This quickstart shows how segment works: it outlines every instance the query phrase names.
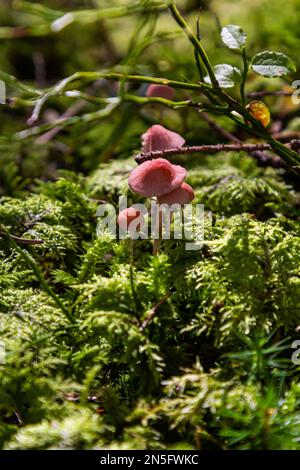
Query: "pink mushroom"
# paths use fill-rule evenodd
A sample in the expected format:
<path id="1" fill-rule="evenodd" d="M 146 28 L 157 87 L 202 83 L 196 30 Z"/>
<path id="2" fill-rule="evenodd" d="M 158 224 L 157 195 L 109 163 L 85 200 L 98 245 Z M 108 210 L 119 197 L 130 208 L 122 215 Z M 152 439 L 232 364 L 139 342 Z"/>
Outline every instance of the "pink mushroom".
<path id="1" fill-rule="evenodd" d="M 168 100 L 172 100 L 174 97 L 174 89 L 166 85 L 155 84 L 151 84 L 147 89 L 146 94 L 147 97 L 159 97 L 164 98 Z"/>
<path id="2" fill-rule="evenodd" d="M 121 211 L 118 216 L 117 220 L 119 225 L 123 230 L 127 230 L 131 228 L 130 227 L 131 222 L 132 222 L 138 218 L 140 219 L 140 221 L 135 227 L 134 225 L 134 230 L 140 230 L 142 225 L 143 226 L 145 222 L 143 214 L 138 210 L 133 207 L 129 207 Z"/>
<path id="3" fill-rule="evenodd" d="M 168 204 L 166 205 L 178 204 L 182 205 L 187 204 L 193 200 L 195 196 L 195 194 L 191 186 L 184 182 L 180 186 L 171 192 L 158 197 L 158 203 L 161 204 Z"/>
<path id="4" fill-rule="evenodd" d="M 185 139 L 177 133 L 169 130 L 160 125 L 154 125 L 149 128 L 147 132 L 142 135 L 143 151 L 145 153 L 153 151 L 157 151 L 169 149 L 182 147 L 185 143 Z"/>
<path id="5" fill-rule="evenodd" d="M 152 196 L 160 196 L 169 193 L 181 185 L 186 175 L 186 170 L 180 166 L 171 164 L 168 160 L 161 158 L 156 159 L 144 162 L 132 171 L 129 176 L 128 183 L 131 189 L 135 192 L 143 196 L 151 197 Z"/>

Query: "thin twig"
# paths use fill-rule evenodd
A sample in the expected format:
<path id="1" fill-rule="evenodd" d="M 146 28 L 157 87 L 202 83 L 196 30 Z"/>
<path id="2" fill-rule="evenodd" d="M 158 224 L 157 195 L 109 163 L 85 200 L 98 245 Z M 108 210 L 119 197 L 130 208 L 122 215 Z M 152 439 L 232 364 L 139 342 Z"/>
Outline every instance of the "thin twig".
<path id="1" fill-rule="evenodd" d="M 61 116 L 60 119 L 66 119 L 76 115 L 87 105 L 87 101 L 81 98 L 80 100 L 71 105 Z M 54 138 L 56 134 L 60 132 L 62 128 L 61 126 L 57 126 L 43 134 L 39 136 L 36 142 L 39 144 L 44 144 Z M 88 88 L 87 92 L 89 93 L 94 91 L 100 88 L 103 84 L 104 80 L 97 80 L 92 86 Z"/>
<path id="2" fill-rule="evenodd" d="M 168 300 L 171 295 L 171 293 L 169 292 L 156 304 L 150 309 L 149 313 L 141 325 L 140 330 L 143 331 L 153 319 L 156 314 L 161 306 L 163 304 Z"/>
<path id="3" fill-rule="evenodd" d="M 75 115 L 87 104 L 85 100 L 80 100 L 74 104 L 67 109 L 60 117 L 60 119 L 64 120 L 74 116 Z M 41 135 L 40 135 L 36 141 L 37 144 L 44 144 L 51 140 L 58 133 L 62 130 L 63 126 L 57 126 Z"/>
<path id="4" fill-rule="evenodd" d="M 273 138 L 274 138 L 281 141 L 286 141 L 284 142 L 290 141 L 293 139 L 300 139 L 300 132 L 298 131 L 292 131 L 287 130 L 276 133 L 274 133 L 272 134 Z"/>
<path id="5" fill-rule="evenodd" d="M 290 96 L 294 93 L 292 92 L 283 90 L 271 91 L 266 90 L 262 90 L 262 91 L 251 92 L 247 94 L 248 97 L 253 98 L 258 98 L 266 96 Z"/>
<path id="6" fill-rule="evenodd" d="M 222 127 L 213 119 L 205 112 L 201 112 L 200 115 L 209 125 L 210 127 L 223 137 L 228 140 L 231 141 L 238 143 L 241 141 L 235 136 Z"/>
<path id="7" fill-rule="evenodd" d="M 269 166 L 277 168 L 287 168 L 287 165 L 284 160 L 277 156 L 272 154 L 272 153 L 260 150 L 255 150 L 248 153 L 257 160 L 260 166 Z M 242 144 L 242 141 L 222 127 L 213 119 L 205 112 L 201 112 L 200 114 L 213 130 L 215 130 L 218 134 L 227 139 L 231 142 L 235 142 L 241 144 Z"/>
<path id="8" fill-rule="evenodd" d="M 250 153 L 254 151 L 272 150 L 271 145 L 266 143 L 252 144 L 236 143 L 234 144 L 219 144 L 211 145 L 189 146 L 178 148 L 174 148 L 160 151 L 156 151 L 145 153 L 138 155 L 135 159 L 138 164 L 157 158 L 166 158 L 170 157 L 174 155 L 183 154 L 189 154 L 205 152 L 206 153 L 216 153 L 222 151 L 244 151 Z M 295 150 L 300 148 L 300 140 L 296 140 L 296 139 L 289 142 L 286 146 Z"/>
<path id="9" fill-rule="evenodd" d="M 276 168 L 283 168 L 287 169 L 288 167 L 287 163 L 281 158 L 279 156 L 275 155 L 270 152 L 259 150 L 255 150 L 251 152 L 249 152 L 249 155 L 256 159 L 259 165 L 259 166 L 266 167 L 268 166 Z"/>
<path id="10" fill-rule="evenodd" d="M 26 239 L 15 236 L 10 234 L 10 238 L 14 240 L 18 243 L 24 245 L 35 245 L 44 243 L 43 240 L 37 239 Z M 4 237 L 8 234 L 0 230 L 0 237 Z"/>
<path id="11" fill-rule="evenodd" d="M 25 231 L 23 231 L 23 233 L 27 231 L 43 220 L 44 216 L 45 216 L 51 213 L 52 212 L 48 209 L 44 210 L 44 211 L 34 215 L 33 217 L 26 221 L 25 221 L 24 225 L 25 227 Z"/>

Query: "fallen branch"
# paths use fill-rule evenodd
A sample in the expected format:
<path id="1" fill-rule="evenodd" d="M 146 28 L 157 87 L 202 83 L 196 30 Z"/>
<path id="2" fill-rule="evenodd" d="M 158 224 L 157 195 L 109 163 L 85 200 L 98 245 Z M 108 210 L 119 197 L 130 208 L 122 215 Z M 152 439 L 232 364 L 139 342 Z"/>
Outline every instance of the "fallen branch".
<path id="1" fill-rule="evenodd" d="M 211 145 L 189 146 L 178 148 L 169 149 L 161 151 L 155 151 L 146 153 L 142 153 L 135 158 L 136 162 L 140 164 L 146 161 L 151 160 L 157 158 L 166 158 L 170 157 L 174 155 L 183 154 L 203 153 L 203 152 L 212 154 L 223 151 L 244 151 L 250 153 L 267 150 L 272 150 L 271 145 L 266 143 L 251 144 L 239 143 L 232 144 L 219 144 Z M 300 140 L 291 140 L 286 146 L 295 150 L 300 149 Z M 273 155 L 268 157 L 275 163 L 276 161 L 276 166 L 279 166 L 279 161 L 282 162 L 281 158 Z"/>

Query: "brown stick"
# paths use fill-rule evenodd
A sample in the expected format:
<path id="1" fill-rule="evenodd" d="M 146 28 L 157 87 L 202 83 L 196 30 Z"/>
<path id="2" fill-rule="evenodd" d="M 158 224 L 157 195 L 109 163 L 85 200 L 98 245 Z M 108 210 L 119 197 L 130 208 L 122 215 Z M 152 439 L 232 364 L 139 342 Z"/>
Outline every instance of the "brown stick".
<path id="1" fill-rule="evenodd" d="M 205 152 L 206 153 L 216 153 L 222 151 L 241 151 L 250 152 L 268 150 L 272 150 L 271 145 L 266 143 L 252 144 L 237 143 L 233 144 L 219 144 L 211 145 L 189 146 L 179 148 L 175 148 L 159 151 L 155 151 L 146 153 L 142 153 L 135 158 L 136 162 L 140 164 L 146 161 L 151 160 L 157 158 L 166 158 L 174 156 L 172 155 L 185 154 L 189 154 Z M 295 139 L 289 142 L 287 146 L 295 150 L 300 148 L 300 140 Z"/>
<path id="2" fill-rule="evenodd" d="M 290 96 L 294 93 L 293 92 L 281 90 L 273 91 L 261 90 L 263 91 L 260 91 L 252 92 L 246 95 L 249 97 L 254 98 L 258 98 L 266 96 Z"/>
<path id="3" fill-rule="evenodd" d="M 10 234 L 10 238 L 11 238 L 15 241 L 20 244 L 27 245 L 33 245 L 42 244 L 43 242 L 43 240 L 35 239 L 25 239 L 11 235 Z M 0 237 L 6 236 L 8 235 L 4 232 L 0 231 Z"/>
<path id="4" fill-rule="evenodd" d="M 287 166 L 285 162 L 281 158 L 274 155 L 268 152 L 260 150 L 255 150 L 248 153 L 258 161 L 260 165 L 264 166 L 281 167 L 286 168 Z M 214 130 L 219 134 L 230 142 L 234 142 L 242 144 L 242 141 L 215 122 L 215 120 L 210 117 L 206 112 L 202 112 L 201 115 L 204 119 L 210 126 Z M 292 136 L 292 138 L 296 136 Z"/>
<path id="5" fill-rule="evenodd" d="M 79 100 L 74 104 L 67 109 L 61 116 L 62 119 L 68 118 L 73 116 L 76 114 L 87 104 L 85 100 Z M 60 132 L 62 128 L 58 126 L 48 131 L 37 138 L 36 143 L 41 145 L 46 143 L 56 136 L 56 134 Z"/>
<path id="6" fill-rule="evenodd" d="M 201 112 L 200 115 L 209 125 L 210 127 L 227 140 L 237 143 L 241 141 L 235 136 L 222 127 L 213 119 L 205 112 Z"/>
<path id="7" fill-rule="evenodd" d="M 73 116 L 77 114 L 87 105 L 87 101 L 80 99 L 69 107 L 60 117 L 62 119 L 66 119 Z M 36 139 L 36 143 L 40 144 L 44 144 L 52 139 L 61 131 L 62 127 L 58 126 L 41 135 Z M 100 80 L 95 82 L 92 86 L 87 89 L 88 93 L 92 91 L 96 90 L 103 86 L 104 80 Z"/>
<path id="8" fill-rule="evenodd" d="M 300 132 L 298 131 L 293 131 L 285 130 L 287 131 L 282 131 L 277 133 L 273 133 L 272 136 L 274 139 L 286 142 L 293 140 L 296 140 L 300 138 Z"/>
<path id="9" fill-rule="evenodd" d="M 142 331 L 145 329 L 152 320 L 161 306 L 161 305 L 165 303 L 171 295 L 171 293 L 169 292 L 155 305 L 150 310 L 148 315 L 142 323 L 140 329 Z"/>

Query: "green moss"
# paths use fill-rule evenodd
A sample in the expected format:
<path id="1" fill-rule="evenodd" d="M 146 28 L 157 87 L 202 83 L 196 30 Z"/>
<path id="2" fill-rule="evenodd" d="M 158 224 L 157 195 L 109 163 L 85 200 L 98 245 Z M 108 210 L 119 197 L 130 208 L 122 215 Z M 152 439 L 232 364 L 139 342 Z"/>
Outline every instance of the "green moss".
<path id="1" fill-rule="evenodd" d="M 153 256 L 151 240 L 137 240 L 132 248 L 127 240 L 116 240 L 107 234 L 96 237 L 97 207 L 107 200 L 117 208 L 119 195 L 127 195 L 129 203 L 145 201 L 128 190 L 127 176 L 140 149 L 140 136 L 151 124 L 160 123 L 183 134 L 189 145 L 224 141 L 194 109 L 167 109 L 126 103 L 104 116 L 94 115 L 108 104 L 87 101 L 75 114 L 73 122 L 41 145 L 38 139 L 50 122 L 80 100 L 56 94 L 47 102 L 33 132 L 26 122 L 33 106 L 25 102 L 0 109 L 0 445 L 6 449 L 299 449 L 299 366 L 291 361 L 293 340 L 299 338 L 300 300 L 300 236 L 299 181 L 284 169 L 263 168 L 245 152 L 180 155 L 173 160 L 188 169 L 187 181 L 195 188 L 196 202 L 205 205 L 205 239 L 202 249 L 186 252 L 183 240 L 162 240 L 160 254 Z M 0 42 L 0 68 L 17 76 L 20 81 L 8 83 L 9 97 L 28 99 L 35 97 L 26 86 L 40 87 L 32 61 L 38 51 L 45 58 L 47 86 L 80 69 L 93 71 L 99 67 L 189 81 L 198 79 L 192 50 L 168 14 L 142 13 L 94 24 L 69 26 L 70 30 L 49 34 L 49 17 L 13 14 L 1 6 L 7 26 L 21 26 L 25 21 L 39 39 L 21 38 Z M 226 2 L 218 0 L 206 3 L 201 18 L 201 35 L 213 57 L 213 63 L 224 62 L 230 51 L 215 47 L 217 29 L 212 12 L 219 14 L 222 25 L 239 19 L 248 32 L 249 50 L 273 45 L 298 60 L 298 16 L 282 6 L 284 2 Z M 299 110 L 271 97 L 270 104 L 274 120 L 281 119 L 294 133 L 299 127 Z M 118 85 L 102 81 L 92 84 L 80 79 L 74 82 L 74 89 L 85 90 L 98 99 L 118 94 Z M 179 1 L 191 23 L 199 14 L 197 1 Z M 236 133 L 235 123 L 218 114 L 215 121 L 228 131 Z M 251 77 L 246 91 L 266 87 L 266 79 Z M 24 241 L 41 240 L 40 244 L 13 243 L 5 234 L 5 230 Z M 144 94 L 145 87 L 127 83 L 126 87 L 138 96 Z M 176 89 L 176 99 L 188 99 L 182 91 Z M 60 1 L 47 2 L 55 9 L 62 8 Z M 63 8 L 75 8 L 72 1 L 66 1 Z M 299 9 L 299 0 L 293 0 L 291 8 Z M 0 27 L 0 37 L 6 38 L 7 30 Z M 241 64 L 237 53 L 232 63 Z M 76 7 L 86 7 L 85 2 L 78 1 Z M 199 94 L 193 92 L 193 99 L 200 100 Z M 281 77 L 274 87 L 282 87 Z"/>

